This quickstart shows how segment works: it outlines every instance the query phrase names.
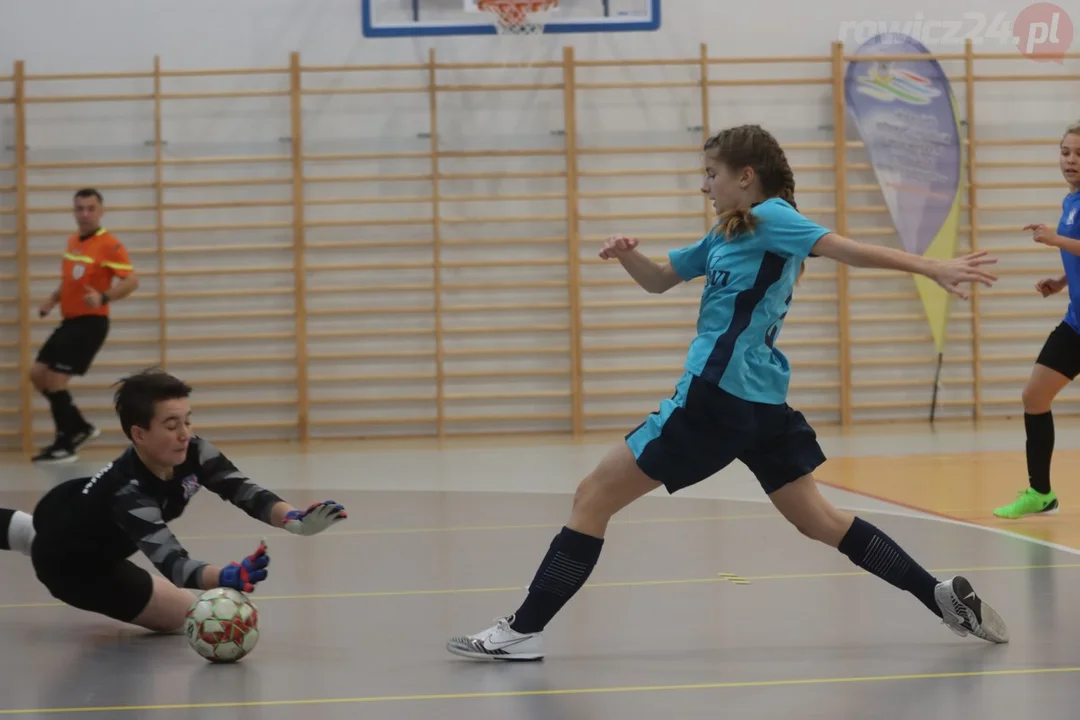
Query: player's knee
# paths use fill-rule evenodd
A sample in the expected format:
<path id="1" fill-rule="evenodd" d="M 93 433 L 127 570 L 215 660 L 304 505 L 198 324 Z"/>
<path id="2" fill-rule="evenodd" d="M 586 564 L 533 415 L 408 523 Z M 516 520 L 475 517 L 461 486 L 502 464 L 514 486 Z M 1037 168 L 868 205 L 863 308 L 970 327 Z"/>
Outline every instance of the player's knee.
<path id="1" fill-rule="evenodd" d="M 1047 412 L 1051 409 L 1052 397 L 1040 387 L 1036 384 L 1028 383 L 1022 392 L 1022 402 L 1025 413 L 1032 414 L 1041 414 Z"/>
<path id="2" fill-rule="evenodd" d="M 597 473 L 592 473 L 580 482 L 575 492 L 573 504 L 573 514 L 580 518 L 588 518 L 594 520 L 607 521 L 614 513 L 609 490 L 600 479 Z"/>
<path id="3" fill-rule="evenodd" d="M 595 509 L 599 493 L 593 475 L 589 475 L 580 482 L 576 488 L 573 500 L 573 511 L 576 513 L 592 514 Z"/>
<path id="4" fill-rule="evenodd" d="M 43 365 L 39 364 L 34 364 L 29 371 L 29 378 L 34 388 L 40 392 L 46 389 L 47 368 Z"/>
<path id="5" fill-rule="evenodd" d="M 838 545 L 850 524 L 848 517 L 845 513 L 823 508 L 817 511 L 806 513 L 797 518 L 790 520 L 798 532 L 811 539 L 834 547 Z"/>
<path id="6" fill-rule="evenodd" d="M 177 587 L 163 577 L 155 575 L 151 577 L 152 589 L 148 600 L 141 613 L 132 620 L 134 624 L 155 633 L 174 633 L 183 629 L 187 611 L 195 597 L 192 591 Z"/>
<path id="7" fill-rule="evenodd" d="M 64 374 L 51 371 L 46 371 L 44 380 L 45 390 L 52 392 L 59 392 L 67 389 L 68 385 L 69 377 Z"/>
<path id="8" fill-rule="evenodd" d="M 795 529 L 803 535 L 813 540 L 818 540 L 821 533 L 821 524 L 811 519 L 801 519 L 792 523 Z"/>

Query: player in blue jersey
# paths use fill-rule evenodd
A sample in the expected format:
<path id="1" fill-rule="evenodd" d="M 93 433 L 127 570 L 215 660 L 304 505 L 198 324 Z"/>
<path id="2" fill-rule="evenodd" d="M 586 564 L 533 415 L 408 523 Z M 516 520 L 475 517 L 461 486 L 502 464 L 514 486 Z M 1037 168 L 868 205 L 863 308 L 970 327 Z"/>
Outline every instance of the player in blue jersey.
<path id="1" fill-rule="evenodd" d="M 723 131 L 706 142 L 703 189 L 721 219 L 711 233 L 691 247 L 669 253 L 669 262 L 659 265 L 638 251 L 636 239 L 611 237 L 600 252 L 601 258 L 616 259 L 647 292 L 660 293 L 699 276 L 706 277 L 695 338 L 673 396 L 614 448 L 577 487 L 569 520 L 551 543 L 518 610 L 480 633 L 451 638 L 446 649 L 464 657 L 491 660 L 535 660 L 543 657 L 541 632 L 566 602 L 583 586 L 599 558 L 609 520 L 622 508 L 659 487 L 673 493 L 708 478 L 737 459 L 750 468 L 778 510 L 803 534 L 837 549 L 858 566 L 912 594 L 959 635 L 971 634 L 992 642 L 1007 642 L 1006 625 L 961 576 L 941 581 L 931 575 L 877 527 L 833 506 L 819 492 L 812 472 L 826 460 L 814 432 L 801 413 L 786 404 L 790 367 L 776 343 L 805 260 L 812 255 L 829 257 L 852 266 L 894 269 L 926 275 L 957 296 L 967 298 L 967 282 L 991 284 L 996 278 L 980 266 L 995 261 L 980 252 L 945 262 L 849 240 L 807 219 L 795 209 L 793 173 L 778 142 L 760 126 L 740 126 Z"/>
<path id="2" fill-rule="evenodd" d="M 1044 224 L 1031 224 L 1024 228 L 1031 231 L 1035 242 L 1059 249 L 1065 272 L 1060 276 L 1043 279 L 1036 284 L 1036 289 L 1044 298 L 1068 288 L 1070 301 L 1063 320 L 1050 334 L 1036 360 L 1022 397 L 1026 438 L 1026 456 L 1028 475 L 1028 487 L 1020 491 L 1016 500 L 994 510 L 994 516 L 1012 519 L 1057 510 L 1059 503 L 1050 481 L 1051 462 L 1055 436 L 1051 406 L 1055 397 L 1080 374 L 1080 310 L 1076 307 L 1080 299 L 1080 121 L 1068 127 L 1060 144 L 1059 165 L 1070 191 L 1063 200 L 1062 213 L 1056 231 Z"/>

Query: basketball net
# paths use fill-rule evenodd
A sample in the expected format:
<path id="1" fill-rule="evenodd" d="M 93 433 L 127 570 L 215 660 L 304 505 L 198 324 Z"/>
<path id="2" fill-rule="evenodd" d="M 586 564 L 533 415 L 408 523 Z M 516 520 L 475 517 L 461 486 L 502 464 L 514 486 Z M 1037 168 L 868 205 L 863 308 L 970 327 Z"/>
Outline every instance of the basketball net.
<path id="1" fill-rule="evenodd" d="M 492 13 L 495 17 L 496 30 L 499 35 L 535 35 L 542 34 L 544 30 L 544 24 L 543 20 L 547 13 L 558 7 L 558 0 L 477 0 L 477 6 L 479 10 Z"/>

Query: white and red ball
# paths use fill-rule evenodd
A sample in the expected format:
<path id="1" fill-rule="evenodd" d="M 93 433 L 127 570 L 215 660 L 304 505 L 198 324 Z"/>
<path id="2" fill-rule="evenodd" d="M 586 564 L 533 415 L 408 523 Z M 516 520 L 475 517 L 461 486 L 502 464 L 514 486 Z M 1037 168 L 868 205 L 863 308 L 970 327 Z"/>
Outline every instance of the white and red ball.
<path id="1" fill-rule="evenodd" d="M 258 609 L 245 594 L 231 588 L 217 588 L 205 592 L 198 596 L 187 612 L 185 622 L 185 634 L 191 646 L 199 655 L 213 663 L 230 663 L 238 661 L 254 650 L 259 640 Z"/>

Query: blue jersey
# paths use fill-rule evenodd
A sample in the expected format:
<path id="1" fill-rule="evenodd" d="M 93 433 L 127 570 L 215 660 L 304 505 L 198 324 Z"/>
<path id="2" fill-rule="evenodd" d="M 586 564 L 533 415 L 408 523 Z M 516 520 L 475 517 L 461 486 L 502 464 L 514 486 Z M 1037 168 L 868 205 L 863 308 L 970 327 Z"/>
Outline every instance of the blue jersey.
<path id="1" fill-rule="evenodd" d="M 1077 310 L 1076 304 L 1080 301 L 1080 257 L 1062 248 L 1061 255 L 1067 281 L 1070 300 L 1064 320 L 1073 329 L 1080 333 L 1080 314 Z M 1065 197 L 1063 204 L 1063 212 L 1057 228 L 1057 234 L 1071 239 L 1080 240 L 1080 191 L 1074 191 Z"/>
<path id="2" fill-rule="evenodd" d="M 774 346 L 791 303 L 800 267 L 817 241 L 830 231 L 806 218 L 784 200 L 772 197 L 751 209 L 758 222 L 754 231 L 727 240 L 715 229 L 691 247 L 670 251 L 669 256 L 672 267 L 684 281 L 705 275 L 706 283 L 701 299 L 696 338 L 691 342 L 685 367 L 687 371 L 718 385 L 728 393 L 752 402 L 782 405 L 786 400 L 790 377 L 790 367 L 787 358 Z"/>

